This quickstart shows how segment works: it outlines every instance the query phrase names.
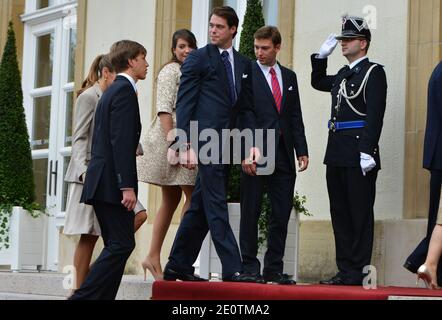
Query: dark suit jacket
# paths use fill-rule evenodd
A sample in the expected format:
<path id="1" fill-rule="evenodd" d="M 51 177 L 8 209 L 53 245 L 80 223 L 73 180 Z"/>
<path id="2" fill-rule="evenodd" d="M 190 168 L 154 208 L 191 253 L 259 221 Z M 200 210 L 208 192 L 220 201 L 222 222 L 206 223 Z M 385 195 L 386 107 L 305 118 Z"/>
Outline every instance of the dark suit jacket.
<path id="1" fill-rule="evenodd" d="M 223 129 L 227 129 L 235 127 L 235 112 L 229 97 L 229 90 L 227 74 L 221 58 L 219 50 L 216 46 L 210 44 L 205 47 L 198 50 L 194 50 L 186 59 L 182 67 L 182 75 L 179 88 L 176 106 L 177 118 L 177 128 L 185 131 L 189 140 L 190 138 L 190 121 L 198 121 L 199 133 L 205 129 L 211 128 L 217 130 L 218 134 Z M 234 50 L 235 77 L 236 89 L 238 97 L 241 91 L 241 81 L 244 71 L 250 60 Z"/>
<path id="2" fill-rule="evenodd" d="M 327 59 L 317 59 L 315 54 L 311 56 L 312 66 L 312 85 L 315 89 L 331 93 L 332 97 L 331 120 L 342 122 L 351 121 L 365 120 L 366 124 L 365 128 L 355 129 L 349 129 L 335 132 L 330 131 L 325 159 L 324 163 L 327 165 L 341 167 L 360 167 L 360 152 L 371 155 L 375 160 L 377 165 L 376 169 L 380 169 L 381 167 L 378 145 L 383 125 L 383 120 L 386 106 L 387 86 L 386 76 L 383 66 L 379 65 L 374 68 L 371 73 L 364 92 L 357 98 L 351 101 L 354 107 L 360 112 L 366 114 L 365 118 L 352 111 L 343 97 L 339 111 L 335 108 L 338 103 L 338 93 L 342 79 L 347 78 L 347 94 L 357 93 L 366 74 L 373 63 L 366 59 L 360 62 L 351 70 L 347 67 L 342 68 L 336 75 L 331 76 L 327 76 Z M 325 126 L 328 124 L 321 124 Z"/>
<path id="3" fill-rule="evenodd" d="M 122 188 L 133 188 L 137 194 L 138 184 L 136 165 L 136 150 L 139 143 L 141 128 L 138 100 L 132 84 L 124 76 L 118 76 L 115 81 L 104 93 L 98 104 L 95 119 L 95 125 L 92 144 L 92 156 L 87 171 L 81 201 L 90 204 L 98 201 L 120 205 L 122 200 Z"/>
<path id="4" fill-rule="evenodd" d="M 297 157 L 308 156 L 308 149 L 305 134 L 296 74 L 292 71 L 280 65 L 283 83 L 281 87 L 283 95 L 281 113 L 278 112 L 272 92 L 264 75 L 256 61 L 249 66 L 251 76 L 243 80 L 243 91 L 238 102 L 244 110 L 252 109 L 254 117 L 250 117 L 248 113 L 244 112 L 239 115 L 239 127 L 242 129 L 275 129 L 276 133 L 276 141 L 275 146 L 277 150 L 282 135 L 292 168 L 296 168 L 294 153 L 295 149 Z M 266 155 L 267 136 L 264 130 L 264 155 Z M 249 108 L 243 106 L 250 104 Z"/>
<path id="5" fill-rule="evenodd" d="M 431 170 L 442 170 L 442 62 L 440 62 L 433 72 L 429 82 L 428 95 L 428 100 L 427 121 L 424 148 L 424 168 Z"/>

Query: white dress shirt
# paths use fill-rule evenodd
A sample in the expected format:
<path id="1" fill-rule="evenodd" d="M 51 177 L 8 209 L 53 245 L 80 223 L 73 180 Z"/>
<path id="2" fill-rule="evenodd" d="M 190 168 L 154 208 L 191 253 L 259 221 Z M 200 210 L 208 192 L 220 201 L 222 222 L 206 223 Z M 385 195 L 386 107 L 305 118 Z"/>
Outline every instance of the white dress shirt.
<path id="1" fill-rule="evenodd" d="M 281 95 L 282 97 L 284 92 L 283 88 L 283 85 L 282 72 L 277 62 L 274 66 L 270 66 L 262 65 L 258 60 L 257 63 L 264 75 L 273 94 L 272 80 L 272 76 L 270 73 L 271 68 L 275 70 L 281 91 Z"/>

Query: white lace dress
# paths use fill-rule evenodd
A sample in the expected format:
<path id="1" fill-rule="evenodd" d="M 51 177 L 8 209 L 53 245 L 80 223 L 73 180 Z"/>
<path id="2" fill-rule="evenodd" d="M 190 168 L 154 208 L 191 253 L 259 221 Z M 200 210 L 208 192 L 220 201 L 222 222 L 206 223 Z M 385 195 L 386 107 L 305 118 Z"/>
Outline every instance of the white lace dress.
<path id="1" fill-rule="evenodd" d="M 160 113 L 168 113 L 172 115 L 173 119 L 174 129 L 176 126 L 176 102 L 178 89 L 181 75 L 180 66 L 178 63 L 169 63 L 159 73 L 157 85 L 157 97 L 156 101 L 157 115 L 146 132 L 142 140 L 142 146 L 145 154 L 137 159 L 138 179 L 143 182 L 161 186 L 195 185 L 197 170 L 190 171 L 179 166 L 171 166 L 167 160 L 167 151 L 170 143 L 166 139 L 166 134 L 163 130 L 158 115 Z"/>

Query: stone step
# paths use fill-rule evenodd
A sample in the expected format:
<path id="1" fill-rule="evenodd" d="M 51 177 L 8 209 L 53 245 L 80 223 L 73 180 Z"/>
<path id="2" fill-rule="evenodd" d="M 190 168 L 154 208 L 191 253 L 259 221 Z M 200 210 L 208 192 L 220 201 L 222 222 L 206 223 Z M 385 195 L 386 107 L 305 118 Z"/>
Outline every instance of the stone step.
<path id="1" fill-rule="evenodd" d="M 67 298 L 63 297 L 52 296 L 38 295 L 22 294 L 8 293 L 0 292 L 0 301 L 10 300 L 17 301 L 29 301 L 33 300 L 38 301 L 62 300 L 64 300 Z"/>
<path id="2" fill-rule="evenodd" d="M 45 298 L 56 297 L 64 299 L 70 295 L 70 290 L 64 288 L 63 284 L 70 283 L 67 274 L 40 272 L 22 272 L 18 273 L 8 272 L 0 272 L 0 300 L 9 296 L 14 297 L 14 295 L 25 296 L 29 295 L 30 298 L 47 297 Z M 149 300 L 152 294 L 152 281 L 143 281 L 142 276 L 124 276 L 117 296 L 117 300 Z M 28 300 L 46 300 L 44 299 L 25 299 Z"/>
<path id="3" fill-rule="evenodd" d="M 398 301 L 405 301 L 422 300 L 441 300 L 442 302 L 442 298 L 438 297 L 426 297 L 408 296 L 391 296 L 390 295 L 389 300 Z"/>

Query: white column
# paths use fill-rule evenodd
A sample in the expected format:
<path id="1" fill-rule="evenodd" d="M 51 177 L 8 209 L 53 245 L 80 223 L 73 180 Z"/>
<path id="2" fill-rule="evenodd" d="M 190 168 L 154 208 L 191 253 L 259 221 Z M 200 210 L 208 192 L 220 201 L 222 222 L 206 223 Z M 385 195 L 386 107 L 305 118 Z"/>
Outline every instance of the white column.
<path id="1" fill-rule="evenodd" d="M 278 26 L 279 22 L 279 9 L 278 7 L 279 1 L 271 0 L 263 0 L 263 11 L 266 25 L 269 25 Z"/>
<path id="2" fill-rule="evenodd" d="M 234 44 L 236 49 L 239 50 L 240 41 L 241 35 L 243 28 L 242 26 L 244 22 L 244 17 L 246 12 L 247 6 L 247 0 L 237 0 L 237 4 L 236 11 L 239 18 L 240 24 L 239 22 L 238 34 L 236 38 L 235 37 L 235 42 Z"/>
<path id="3" fill-rule="evenodd" d="M 210 2 L 206 0 L 193 0 L 192 7 L 192 32 L 194 33 L 198 43 L 198 47 L 201 48 L 208 44 L 208 27 L 209 23 L 208 22 L 209 18 Z"/>

